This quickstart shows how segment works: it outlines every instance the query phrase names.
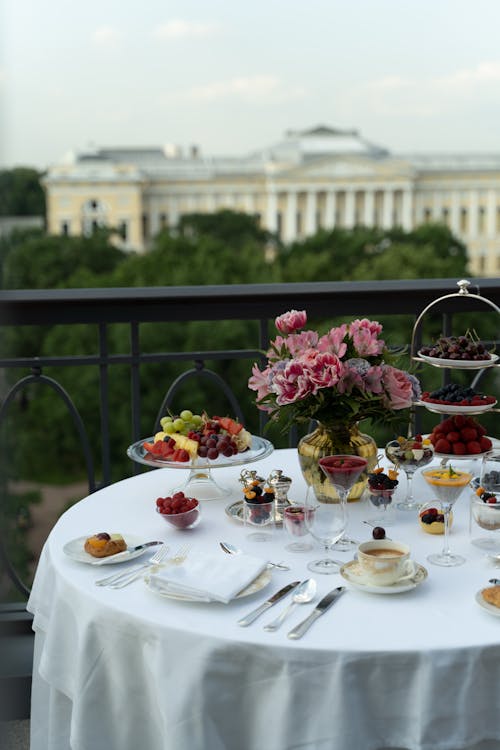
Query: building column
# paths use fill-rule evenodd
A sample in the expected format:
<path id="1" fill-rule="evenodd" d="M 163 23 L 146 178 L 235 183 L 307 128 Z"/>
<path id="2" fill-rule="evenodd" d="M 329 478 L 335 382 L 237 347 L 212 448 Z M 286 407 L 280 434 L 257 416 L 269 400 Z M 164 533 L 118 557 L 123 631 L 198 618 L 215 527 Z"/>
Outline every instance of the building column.
<path id="1" fill-rule="evenodd" d="M 277 213 L 278 207 L 277 192 L 274 185 L 268 185 L 266 196 L 266 212 L 265 225 L 267 230 L 272 233 L 276 233 L 278 229 Z"/>
<path id="2" fill-rule="evenodd" d="M 336 223 L 336 196 L 335 192 L 326 192 L 325 207 L 324 228 L 328 230 L 334 228 Z"/>
<path id="3" fill-rule="evenodd" d="M 432 219 L 436 222 L 443 222 L 442 209 L 442 196 L 440 192 L 435 192 L 434 190 L 433 194 L 432 205 Z"/>
<path id="4" fill-rule="evenodd" d="M 450 226 L 452 233 L 458 236 L 460 235 L 460 195 L 459 191 L 455 190 L 452 192 L 451 201 Z"/>
<path id="5" fill-rule="evenodd" d="M 479 201 L 479 195 L 477 190 L 469 190 L 469 204 L 468 208 L 469 214 L 469 227 L 468 236 L 472 238 L 478 238 L 478 229 L 479 221 L 478 223 Z"/>
<path id="6" fill-rule="evenodd" d="M 255 198 L 254 194 L 249 193 L 244 195 L 243 202 L 244 200 L 244 211 L 251 215 L 255 214 Z"/>
<path id="7" fill-rule="evenodd" d="M 392 189 L 386 189 L 383 193 L 383 209 L 382 224 L 382 228 L 387 229 L 392 228 L 393 224 L 394 200 L 394 194 Z"/>
<path id="8" fill-rule="evenodd" d="M 297 193 L 294 191 L 289 191 L 286 195 L 286 207 L 283 237 L 283 241 L 288 243 L 294 241 L 297 237 Z"/>
<path id="9" fill-rule="evenodd" d="M 407 233 L 413 229 L 413 191 L 409 188 L 405 188 L 407 189 L 403 189 L 402 196 L 402 226 Z"/>
<path id="10" fill-rule="evenodd" d="M 364 226 L 373 228 L 374 224 L 375 192 L 371 189 L 365 189 L 364 194 L 363 222 Z"/>
<path id="11" fill-rule="evenodd" d="M 317 193 L 311 190 L 306 193 L 306 211 L 304 232 L 306 237 L 315 234 L 317 230 L 316 218 L 317 206 Z"/>
<path id="12" fill-rule="evenodd" d="M 353 228 L 355 224 L 355 198 L 356 194 L 353 189 L 346 189 L 345 194 L 345 211 L 344 228 Z"/>
<path id="13" fill-rule="evenodd" d="M 496 195 L 495 190 L 491 189 L 487 193 L 486 225 L 486 229 L 487 237 L 491 239 L 495 238 L 496 232 Z"/>
<path id="14" fill-rule="evenodd" d="M 170 227 L 177 227 L 179 219 L 178 201 L 177 197 L 171 197 L 169 201 L 168 212 L 168 222 Z"/>

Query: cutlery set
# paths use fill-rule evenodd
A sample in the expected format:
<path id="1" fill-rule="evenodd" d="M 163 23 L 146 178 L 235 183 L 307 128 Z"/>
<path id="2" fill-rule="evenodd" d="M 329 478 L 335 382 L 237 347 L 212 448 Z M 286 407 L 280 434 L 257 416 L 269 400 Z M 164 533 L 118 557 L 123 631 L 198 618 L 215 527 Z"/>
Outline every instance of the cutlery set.
<path id="1" fill-rule="evenodd" d="M 292 602 L 278 617 L 275 621 L 264 627 L 265 631 L 273 631 L 278 629 L 295 604 L 309 602 L 314 596 L 316 586 L 313 579 L 309 579 L 301 583 L 296 581 L 282 588 L 257 608 L 238 621 L 238 625 L 245 627 L 251 624 L 261 615 L 276 603 L 298 587 Z M 305 620 L 300 623 L 287 634 L 288 639 L 296 640 L 303 636 L 312 624 L 333 605 L 338 598 L 345 592 L 346 588 L 342 586 L 334 589 L 324 596 Z"/>

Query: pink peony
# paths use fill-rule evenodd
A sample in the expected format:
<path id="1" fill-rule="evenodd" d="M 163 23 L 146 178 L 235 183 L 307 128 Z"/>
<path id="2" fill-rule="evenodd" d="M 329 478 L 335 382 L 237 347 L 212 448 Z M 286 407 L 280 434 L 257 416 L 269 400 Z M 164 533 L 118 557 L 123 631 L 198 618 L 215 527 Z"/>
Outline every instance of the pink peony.
<path id="1" fill-rule="evenodd" d="M 385 347 L 385 343 L 382 339 L 378 340 L 378 336 L 382 330 L 382 326 L 378 322 L 365 319 L 359 319 L 352 322 L 349 326 L 349 333 L 352 339 L 355 348 L 358 355 L 362 357 L 371 356 L 377 356 L 381 354 Z"/>
<path id="2" fill-rule="evenodd" d="M 259 401 L 270 393 L 270 387 L 272 380 L 272 368 L 268 367 L 261 371 L 259 369 L 256 363 L 255 363 L 252 369 L 252 376 L 249 378 L 248 385 L 251 390 L 257 391 L 257 401 Z"/>
<path id="3" fill-rule="evenodd" d="M 283 334 L 289 334 L 302 329 L 306 325 L 307 319 L 306 311 L 291 310 L 277 317 L 275 321 L 276 328 Z"/>
<path id="4" fill-rule="evenodd" d="M 321 388 L 335 387 L 336 386 L 343 371 L 343 366 L 338 357 L 332 353 L 326 352 L 320 352 L 311 349 L 302 356 L 300 360 L 305 366 L 309 374 L 310 378 L 316 389 Z"/>
<path id="5" fill-rule="evenodd" d="M 275 375 L 272 389 L 276 396 L 276 403 L 280 406 L 293 403 L 303 399 L 310 394 L 315 392 L 315 388 L 309 376 L 307 369 L 298 360 L 292 360 L 279 372 Z"/>
<path id="6" fill-rule="evenodd" d="M 320 338 L 318 344 L 318 349 L 321 351 L 326 351 L 331 352 L 341 358 L 345 355 L 347 349 L 347 345 L 344 341 L 348 328 L 346 324 L 344 324 L 338 327 L 333 328 L 325 335 Z"/>
<path id="7" fill-rule="evenodd" d="M 407 374 L 401 370 L 388 365 L 382 365 L 382 382 L 387 395 L 387 407 L 391 409 L 396 410 L 407 408 L 411 406 L 413 399 L 413 386 L 411 381 Z"/>

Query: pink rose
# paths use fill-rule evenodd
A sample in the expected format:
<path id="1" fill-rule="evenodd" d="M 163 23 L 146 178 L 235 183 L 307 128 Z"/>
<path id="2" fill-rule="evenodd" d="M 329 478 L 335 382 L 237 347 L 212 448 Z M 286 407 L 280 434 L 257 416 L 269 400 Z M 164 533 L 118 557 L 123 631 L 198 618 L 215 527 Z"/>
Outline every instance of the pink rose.
<path id="1" fill-rule="evenodd" d="M 383 365 L 382 382 L 387 395 L 387 404 L 388 408 L 396 410 L 407 408 L 411 406 L 413 399 L 413 388 L 411 380 L 406 373 L 398 369 L 388 365 Z"/>
<path id="2" fill-rule="evenodd" d="M 283 334 L 289 334 L 301 329 L 306 325 L 307 319 L 306 311 L 300 311 L 292 310 L 277 317 L 275 321 L 276 328 Z"/>
<path id="3" fill-rule="evenodd" d="M 383 393 L 383 383 L 382 385 L 383 370 L 381 366 L 373 366 L 366 372 L 364 376 L 364 380 L 365 386 L 367 391 L 377 395 Z"/>

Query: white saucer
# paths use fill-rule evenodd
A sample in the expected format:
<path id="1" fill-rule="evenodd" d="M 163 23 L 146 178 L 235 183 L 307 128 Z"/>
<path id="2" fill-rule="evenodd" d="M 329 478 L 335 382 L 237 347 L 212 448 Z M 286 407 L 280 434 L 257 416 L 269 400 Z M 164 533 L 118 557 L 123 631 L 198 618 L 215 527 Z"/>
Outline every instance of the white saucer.
<path id="1" fill-rule="evenodd" d="M 484 609 L 491 614 L 495 616 L 500 617 L 500 607 L 497 607 L 485 601 L 482 596 L 482 591 L 485 589 L 482 589 L 476 593 L 475 598 L 477 603 Z"/>
<path id="2" fill-rule="evenodd" d="M 94 557 L 85 551 L 84 546 L 86 540 L 91 534 L 75 539 L 66 543 L 63 548 L 63 552 L 69 557 L 75 561 L 93 565 L 103 565 L 123 563 L 143 555 L 147 548 L 130 553 L 119 553 L 102 558 L 98 558 Z M 145 539 L 128 534 L 123 536 L 124 540 L 128 547 L 134 547 L 144 543 Z"/>
<path id="3" fill-rule="evenodd" d="M 194 596 L 175 593 L 160 589 L 151 584 L 150 578 L 146 577 L 144 580 L 146 586 L 151 592 L 164 598 L 182 601 L 194 602 L 217 603 L 222 603 L 213 601 L 208 602 L 203 598 Z M 272 575 L 270 571 L 266 569 L 255 579 L 234 597 L 235 599 L 244 598 L 260 591 L 270 583 Z"/>
<path id="4" fill-rule="evenodd" d="M 340 572 L 341 576 L 353 587 L 359 590 L 367 593 L 382 594 L 388 595 L 402 593 L 414 589 L 426 579 L 428 574 L 426 569 L 421 565 L 415 562 L 416 570 L 412 578 L 386 586 L 378 586 L 364 582 L 361 578 L 361 570 L 358 561 L 354 560 L 347 563 L 341 567 Z"/>

